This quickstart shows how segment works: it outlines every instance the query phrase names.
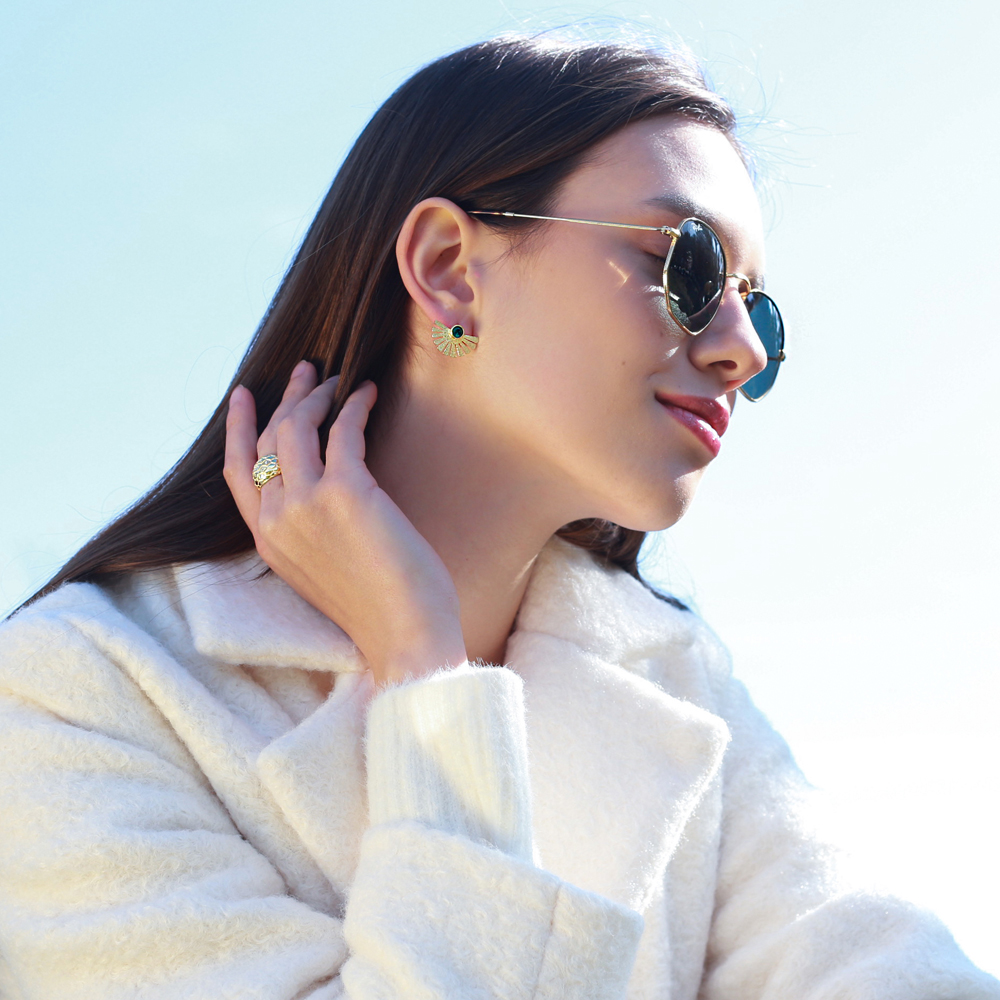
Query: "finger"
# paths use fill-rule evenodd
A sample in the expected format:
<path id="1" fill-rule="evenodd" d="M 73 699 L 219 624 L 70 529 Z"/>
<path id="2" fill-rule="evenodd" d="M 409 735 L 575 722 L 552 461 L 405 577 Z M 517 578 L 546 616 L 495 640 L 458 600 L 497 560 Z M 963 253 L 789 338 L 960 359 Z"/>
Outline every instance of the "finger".
<path id="1" fill-rule="evenodd" d="M 334 376 L 314 389 L 282 420 L 277 429 L 277 450 L 281 457 L 281 463 L 286 487 L 293 488 L 302 483 L 314 484 L 323 474 L 324 468 L 321 456 L 318 428 L 326 417 L 333 403 L 339 376 Z"/>
<path id="2" fill-rule="evenodd" d="M 300 361 L 292 371 L 281 400 L 260 437 L 258 443 L 258 458 L 276 452 L 277 428 L 283 419 L 315 388 L 318 376 L 315 367 L 307 361 Z"/>
<path id="3" fill-rule="evenodd" d="M 293 480 L 301 469 L 301 457 L 293 452 L 289 455 L 279 443 L 279 429 L 288 423 L 296 409 L 301 403 L 316 387 L 317 372 L 314 366 L 303 360 L 294 368 L 281 402 L 258 441 L 258 454 L 262 456 L 270 454 L 278 455 L 280 473 L 267 481 L 260 490 L 260 521 L 266 525 L 272 523 L 279 517 L 285 502 L 285 488 L 289 480 L 289 473 Z M 313 481 L 323 474 L 321 470 L 313 475 Z"/>
<path id="4" fill-rule="evenodd" d="M 327 448 L 326 468 L 336 475 L 365 461 L 365 441 L 364 432 L 370 412 L 377 398 L 377 389 L 373 382 L 365 381 L 349 396 L 331 427 Z"/>
<path id="5" fill-rule="evenodd" d="M 259 494 L 252 477 L 254 464 L 257 459 L 256 405 L 252 393 L 240 384 L 233 391 L 230 397 L 226 426 L 224 476 L 242 517 L 256 536 L 259 512 Z"/>

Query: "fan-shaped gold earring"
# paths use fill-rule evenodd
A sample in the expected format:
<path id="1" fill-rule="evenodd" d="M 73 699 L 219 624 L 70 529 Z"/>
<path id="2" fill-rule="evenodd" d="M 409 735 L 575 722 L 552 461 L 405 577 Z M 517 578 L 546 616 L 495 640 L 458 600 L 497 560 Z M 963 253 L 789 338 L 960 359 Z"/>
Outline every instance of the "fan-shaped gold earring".
<path id="1" fill-rule="evenodd" d="M 431 329 L 432 338 L 437 348 L 441 353 L 453 357 L 463 356 L 473 352 L 476 348 L 479 338 L 471 334 L 466 333 L 463 325 L 457 324 L 450 328 L 439 322 L 435 322 Z"/>

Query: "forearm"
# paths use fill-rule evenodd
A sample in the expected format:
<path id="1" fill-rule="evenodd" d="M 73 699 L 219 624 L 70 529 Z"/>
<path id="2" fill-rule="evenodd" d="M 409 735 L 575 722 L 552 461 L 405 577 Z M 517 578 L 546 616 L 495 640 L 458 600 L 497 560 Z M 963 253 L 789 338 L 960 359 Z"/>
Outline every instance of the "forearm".
<path id="1" fill-rule="evenodd" d="M 383 691 L 372 703 L 368 722 L 367 751 L 370 822 L 348 904 L 345 931 L 351 954 L 342 974 L 352 999 L 420 994 L 435 997 L 481 996 L 607 1000 L 624 995 L 643 924 L 640 915 L 605 898 L 571 886 L 532 864 L 531 808 L 521 679 L 511 670 L 465 666 Z"/>

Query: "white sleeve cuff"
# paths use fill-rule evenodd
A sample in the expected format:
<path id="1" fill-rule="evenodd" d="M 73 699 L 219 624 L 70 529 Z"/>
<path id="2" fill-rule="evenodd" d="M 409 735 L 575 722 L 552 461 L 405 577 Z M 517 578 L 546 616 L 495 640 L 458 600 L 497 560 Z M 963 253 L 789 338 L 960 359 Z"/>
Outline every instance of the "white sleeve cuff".
<path id="1" fill-rule="evenodd" d="M 532 827 L 522 680 L 515 672 L 501 667 L 472 667 L 468 663 L 384 690 L 373 701 L 369 710 L 366 749 L 369 814 L 371 826 L 414 819 L 436 829 L 482 841 L 530 864 L 532 857 Z"/>

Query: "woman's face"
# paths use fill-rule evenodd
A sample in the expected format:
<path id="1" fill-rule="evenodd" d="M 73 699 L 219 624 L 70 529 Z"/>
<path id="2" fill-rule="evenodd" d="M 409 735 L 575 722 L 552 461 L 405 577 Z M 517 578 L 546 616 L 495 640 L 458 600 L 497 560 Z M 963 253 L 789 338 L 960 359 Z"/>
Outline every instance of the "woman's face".
<path id="1" fill-rule="evenodd" d="M 442 198 L 423 201 L 410 214 L 396 245 L 400 272 L 414 302 L 412 351 L 402 383 L 413 406 L 406 443 L 395 462 L 430 461 L 413 429 L 434 428 L 434 475 L 467 485 L 471 496 L 505 494 L 539 519 L 539 528 L 549 531 L 572 520 L 597 516 L 636 530 L 658 530 L 673 524 L 683 513 L 706 466 L 716 457 L 737 387 L 763 368 L 767 360 L 733 278 L 712 323 L 696 337 L 685 332 L 669 317 L 661 277 L 671 238 L 658 232 L 547 222 L 511 251 L 504 234 Z M 724 244 L 729 269 L 762 286 L 763 252 L 760 212 L 747 170 L 727 138 L 716 129 L 674 116 L 632 124 L 600 144 L 563 185 L 549 215 L 661 227 L 694 215 L 711 224 Z M 480 339 L 475 353 L 456 359 L 437 353 L 428 334 L 432 320 L 462 324 Z"/>
<path id="2" fill-rule="evenodd" d="M 732 278 L 714 322 L 698 336 L 688 335 L 668 315 L 662 287 L 662 269 L 670 238 L 658 233 L 552 222 L 514 254 L 501 254 L 499 238 L 490 233 L 469 269 L 477 293 L 473 323 L 480 342 L 467 373 L 477 421 L 512 441 L 518 454 L 573 508 L 572 517 L 601 517 L 631 528 L 656 531 L 672 524 L 684 513 L 704 469 L 716 456 L 720 442 L 685 406 L 698 406 L 692 399 L 717 403 L 712 421 L 723 431 L 738 386 L 764 367 L 766 356 Z M 563 186 L 550 215 L 655 226 L 676 225 L 692 214 L 710 223 L 724 243 L 730 272 L 739 272 L 761 287 L 764 263 L 762 225 L 756 196 L 744 165 L 727 138 L 713 128 L 674 116 L 632 124 L 601 144 Z"/>

